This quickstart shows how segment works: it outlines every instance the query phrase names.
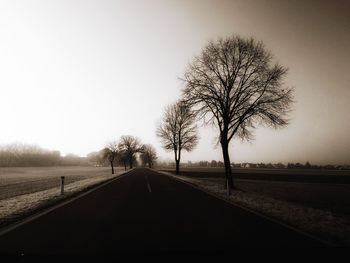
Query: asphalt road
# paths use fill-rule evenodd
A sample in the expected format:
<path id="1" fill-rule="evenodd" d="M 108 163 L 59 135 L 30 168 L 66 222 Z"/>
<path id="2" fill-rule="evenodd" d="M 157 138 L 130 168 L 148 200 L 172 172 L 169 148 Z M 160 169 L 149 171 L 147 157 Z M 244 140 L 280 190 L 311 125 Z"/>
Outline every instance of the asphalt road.
<path id="1" fill-rule="evenodd" d="M 223 251 L 227 252 L 234 248 L 241 247 L 312 247 L 325 246 L 317 241 L 237 207 L 225 202 L 152 170 L 139 168 L 89 194 L 77 199 L 7 233 L 0 237 L 0 254 L 23 255 L 41 255 L 62 254 L 89 255 L 108 254 L 115 255 L 129 253 L 154 252 L 165 251 L 174 253 L 189 252 L 216 252 Z"/>

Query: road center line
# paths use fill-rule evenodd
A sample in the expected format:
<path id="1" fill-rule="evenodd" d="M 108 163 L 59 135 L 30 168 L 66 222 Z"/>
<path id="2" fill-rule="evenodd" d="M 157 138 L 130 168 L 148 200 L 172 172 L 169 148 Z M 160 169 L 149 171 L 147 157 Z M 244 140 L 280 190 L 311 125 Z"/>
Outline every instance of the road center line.
<path id="1" fill-rule="evenodd" d="M 147 176 L 145 176 L 145 178 L 147 182 L 147 187 L 149 192 L 152 193 L 152 191 L 149 181 L 149 177 Z"/>
<path id="2" fill-rule="evenodd" d="M 147 186 L 150 193 L 152 192 L 151 189 L 151 187 L 149 183 L 147 183 Z"/>

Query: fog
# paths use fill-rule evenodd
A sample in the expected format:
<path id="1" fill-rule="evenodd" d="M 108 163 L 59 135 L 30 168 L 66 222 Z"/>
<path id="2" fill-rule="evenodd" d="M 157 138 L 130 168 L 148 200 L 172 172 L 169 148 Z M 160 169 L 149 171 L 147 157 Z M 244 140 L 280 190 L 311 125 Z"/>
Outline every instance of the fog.
<path id="1" fill-rule="evenodd" d="M 295 87 L 295 103 L 290 125 L 280 130 L 258 127 L 255 132 L 255 140 L 250 142 L 234 141 L 230 149 L 232 162 L 303 162 L 341 164 L 350 162 L 349 118 L 350 78 L 349 70 L 350 66 L 350 1 L 111 1 L 0 1 L 0 111 L 1 121 L 0 144 L 20 142 L 38 145 L 46 149 L 57 150 L 64 154 L 72 153 L 82 156 L 101 149 L 110 141 L 126 134 L 137 136 L 142 142 L 154 145 L 161 159 L 173 159 L 172 154 L 163 150 L 156 135 L 156 129 L 165 107 L 179 98 L 183 84 L 179 79 L 185 71 L 187 65 L 201 50 L 209 40 L 239 34 L 244 37 L 253 37 L 264 42 L 267 49 L 273 53 L 276 61 L 289 68 L 285 85 Z M 183 153 L 183 160 L 222 160 L 220 147 L 215 147 L 217 132 L 214 127 L 200 127 L 200 143 L 192 153 Z"/>

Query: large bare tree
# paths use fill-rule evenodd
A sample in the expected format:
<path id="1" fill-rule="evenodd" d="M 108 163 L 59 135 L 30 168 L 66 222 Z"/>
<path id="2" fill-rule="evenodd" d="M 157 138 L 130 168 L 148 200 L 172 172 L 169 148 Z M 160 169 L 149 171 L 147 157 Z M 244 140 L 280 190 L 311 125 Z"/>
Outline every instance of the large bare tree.
<path id="1" fill-rule="evenodd" d="M 293 89 L 284 86 L 283 80 L 287 72 L 285 67 L 273 62 L 273 55 L 266 50 L 262 42 L 258 42 L 252 38 L 246 39 L 236 36 L 211 41 L 189 65 L 184 75 L 185 88 L 183 90 L 183 99 L 197 110 L 199 117 L 204 119 L 205 123 L 215 124 L 219 130 L 219 141 L 221 145 L 225 166 L 227 191 L 234 187 L 228 147 L 230 142 L 233 137 L 249 140 L 253 138 L 252 130 L 258 124 L 263 124 L 276 128 L 285 126 L 289 123 L 287 117 L 293 98 Z"/>
<path id="2" fill-rule="evenodd" d="M 144 144 L 143 147 L 143 151 L 141 154 L 141 159 L 145 166 L 146 165 L 148 164 L 149 168 L 153 168 L 152 167 L 154 163 L 157 158 L 157 154 L 155 149 L 152 145 L 148 144 Z"/>
<path id="3" fill-rule="evenodd" d="M 133 136 L 129 135 L 121 136 L 121 137 L 119 145 L 119 150 L 123 151 L 126 155 L 129 160 L 129 162 L 130 170 L 133 166 L 133 162 L 135 158 L 136 153 L 141 153 L 143 152 L 143 148 L 141 143 L 139 139 Z"/>
<path id="4" fill-rule="evenodd" d="M 161 123 L 157 130 L 157 135 L 161 140 L 162 146 L 165 150 L 174 152 L 175 161 L 176 165 L 176 174 L 179 174 L 179 169 L 181 157 L 181 151 L 183 150 L 190 151 L 194 149 L 198 142 L 197 129 L 196 125 L 194 124 L 195 120 L 195 114 L 188 105 L 182 101 L 179 101 L 174 104 L 167 107 Z"/>

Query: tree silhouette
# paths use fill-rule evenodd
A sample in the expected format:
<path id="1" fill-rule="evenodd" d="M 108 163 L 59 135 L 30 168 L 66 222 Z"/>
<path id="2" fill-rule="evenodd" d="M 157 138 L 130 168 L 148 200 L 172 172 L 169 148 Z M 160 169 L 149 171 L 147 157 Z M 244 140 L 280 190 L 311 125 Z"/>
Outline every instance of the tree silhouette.
<path id="1" fill-rule="evenodd" d="M 119 145 L 119 150 L 124 151 L 124 152 L 129 160 L 130 170 L 133 166 L 133 163 L 135 156 L 136 153 L 140 153 L 144 151 L 143 150 L 141 143 L 139 139 L 133 136 L 127 135 L 121 137 Z"/>
<path id="2" fill-rule="evenodd" d="M 142 161 L 144 165 L 148 164 L 149 168 L 153 168 L 152 167 L 154 163 L 157 158 L 156 150 L 155 149 L 152 145 L 148 144 L 144 144 L 146 145 L 143 145 L 143 151 L 140 156 Z"/>
<path id="3" fill-rule="evenodd" d="M 129 162 L 129 158 L 128 153 L 126 150 L 121 150 L 119 149 L 117 157 L 118 163 L 124 166 L 125 171 L 127 170 L 127 166 Z"/>
<path id="4" fill-rule="evenodd" d="M 272 63 L 272 54 L 266 50 L 262 42 L 258 42 L 252 38 L 244 39 L 239 36 L 233 36 L 215 41 L 211 41 L 189 65 L 184 75 L 185 88 L 183 90 L 183 97 L 184 101 L 194 107 L 201 118 L 208 124 L 215 124 L 219 131 L 218 139 L 221 145 L 225 167 L 228 190 L 234 186 L 228 147 L 230 142 L 233 137 L 249 140 L 253 138 L 252 130 L 258 124 L 264 124 L 275 128 L 285 126 L 289 123 L 286 117 L 292 102 L 293 89 L 284 87 L 282 82 L 288 70 L 281 65 Z"/>
<path id="5" fill-rule="evenodd" d="M 112 172 L 113 175 L 114 173 L 114 161 L 118 153 L 118 143 L 115 141 L 108 143 L 106 147 L 103 151 L 104 152 L 104 156 L 107 158 L 110 163 Z"/>
<path id="6" fill-rule="evenodd" d="M 189 106 L 183 102 L 180 101 L 166 108 L 162 121 L 160 125 L 157 129 L 157 136 L 160 137 L 163 148 L 168 151 L 174 151 L 175 160 L 176 166 L 176 174 L 179 174 L 179 168 L 181 157 L 181 150 L 192 151 L 198 142 L 197 129 L 196 125 L 194 123 L 195 119 L 195 115 Z"/>

